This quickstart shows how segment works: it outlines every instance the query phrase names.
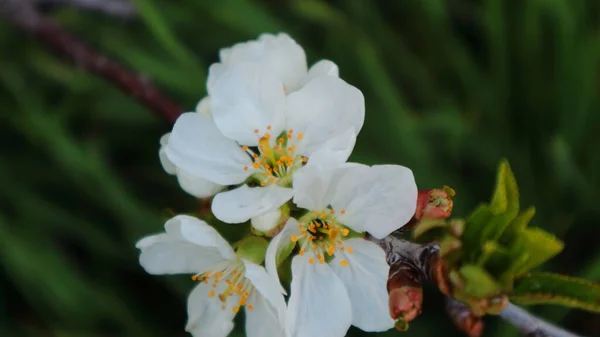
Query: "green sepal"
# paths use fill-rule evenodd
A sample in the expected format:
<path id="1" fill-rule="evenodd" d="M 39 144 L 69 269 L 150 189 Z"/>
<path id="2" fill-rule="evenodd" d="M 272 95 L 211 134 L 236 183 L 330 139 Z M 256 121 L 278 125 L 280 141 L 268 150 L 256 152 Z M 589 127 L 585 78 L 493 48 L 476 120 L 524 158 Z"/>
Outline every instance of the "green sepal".
<path id="1" fill-rule="evenodd" d="M 257 264 L 262 264 L 265 258 L 266 252 L 268 245 L 268 241 L 262 237 L 254 236 L 247 236 L 235 244 L 236 249 L 236 253 L 238 257 L 245 259 Z"/>
<path id="2" fill-rule="evenodd" d="M 395 326 L 396 330 L 401 331 L 407 331 L 409 327 L 409 323 L 407 322 L 402 318 L 398 318 L 395 322 Z"/>
<path id="3" fill-rule="evenodd" d="M 509 295 L 510 300 L 516 303 L 525 305 L 536 304 L 552 304 L 581 309 L 594 312 L 600 312 L 600 285 L 584 279 L 549 273 L 531 273 L 519 278 L 515 280 L 515 288 Z"/>
<path id="4" fill-rule="evenodd" d="M 460 291 L 466 296 L 474 298 L 487 298 L 498 294 L 500 290 L 498 284 L 490 274 L 480 266 L 469 264 L 462 266 L 459 271 L 460 276 L 464 283 L 464 287 Z"/>
<path id="5" fill-rule="evenodd" d="M 287 241 L 283 243 L 280 243 L 280 247 L 276 253 L 276 265 L 279 266 L 290 256 L 294 249 L 296 245 L 296 243 L 291 241 L 290 239 L 286 240 L 286 236 L 281 239 Z"/>

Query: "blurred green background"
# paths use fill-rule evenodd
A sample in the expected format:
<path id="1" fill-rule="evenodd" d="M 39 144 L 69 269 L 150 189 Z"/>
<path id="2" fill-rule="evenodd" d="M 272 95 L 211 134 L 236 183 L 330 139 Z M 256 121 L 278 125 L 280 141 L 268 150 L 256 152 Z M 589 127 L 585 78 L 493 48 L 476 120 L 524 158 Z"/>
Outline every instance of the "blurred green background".
<path id="1" fill-rule="evenodd" d="M 398 163 L 412 168 L 421 189 L 449 185 L 457 190 L 455 215 L 462 216 L 491 194 L 496 166 L 503 156 L 511 162 L 522 192 L 522 205 L 534 205 L 538 212 L 533 223 L 566 240 L 566 250 L 544 268 L 600 281 L 600 211 L 597 198 L 600 185 L 600 2 L 593 0 L 477 0 L 333 1 L 313 0 L 261 1 L 239 0 L 134 0 L 140 14 L 135 19 L 123 20 L 70 8 L 45 7 L 46 12 L 102 52 L 150 78 L 182 106 L 191 110 L 205 94 L 206 68 L 217 60 L 219 48 L 257 37 L 260 33 L 286 31 L 306 49 L 310 63 L 325 57 L 338 63 L 342 77 L 365 93 L 368 114 L 352 159 L 368 163 Z M 193 285 L 188 277 L 157 277 L 146 275 L 138 264 L 134 242 L 143 235 L 159 231 L 169 214 L 194 210 L 198 203 L 180 189 L 175 179 L 162 171 L 158 158 L 159 139 L 171 126 L 109 84 L 54 56 L 27 35 L 0 21 L 0 336 L 185 336 L 185 296 Z M 442 297 L 432 288 L 426 288 L 424 311 L 404 336 L 459 336 L 444 313 Z M 600 336 L 600 316 L 538 305 L 529 309 L 576 332 L 590 336 Z M 518 336 L 517 330 L 491 316 L 484 336 Z M 368 335 L 353 328 L 348 336 Z M 396 331 L 371 336 L 398 336 Z M 231 336 L 244 336 L 239 328 Z"/>

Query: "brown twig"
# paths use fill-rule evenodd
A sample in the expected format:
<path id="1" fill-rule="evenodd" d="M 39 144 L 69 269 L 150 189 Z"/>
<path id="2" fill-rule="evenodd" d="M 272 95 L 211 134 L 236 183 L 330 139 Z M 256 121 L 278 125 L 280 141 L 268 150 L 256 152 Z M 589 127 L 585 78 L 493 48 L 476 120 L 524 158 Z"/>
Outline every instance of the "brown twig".
<path id="1" fill-rule="evenodd" d="M 68 59 L 77 66 L 101 77 L 113 84 L 127 94 L 131 96 L 169 122 L 173 123 L 183 110 L 176 104 L 167 98 L 144 76 L 131 71 L 84 44 L 81 40 L 64 29 L 56 22 L 40 14 L 29 0 L 0 0 L 0 12 L 8 22 L 34 36 L 61 57 Z"/>
<path id="2" fill-rule="evenodd" d="M 129 18 L 134 17 L 137 13 L 136 7 L 127 0 L 33 0 L 34 3 L 38 5 L 48 4 L 53 5 L 69 6 L 79 8 L 85 10 L 95 11 L 104 13 L 108 15 L 124 18 Z"/>

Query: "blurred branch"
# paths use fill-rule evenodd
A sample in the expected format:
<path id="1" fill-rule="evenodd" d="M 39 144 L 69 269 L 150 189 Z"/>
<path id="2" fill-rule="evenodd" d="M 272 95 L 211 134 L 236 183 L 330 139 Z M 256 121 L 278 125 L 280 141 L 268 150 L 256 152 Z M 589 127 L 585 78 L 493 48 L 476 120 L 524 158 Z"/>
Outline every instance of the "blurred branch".
<path id="1" fill-rule="evenodd" d="M 40 14 L 30 0 L 0 0 L 0 14 L 10 23 L 35 37 L 47 47 L 51 49 L 59 56 L 72 62 L 77 66 L 103 78 L 117 87 L 125 93 L 131 96 L 169 122 L 173 123 L 183 110 L 179 106 L 167 98 L 143 75 L 135 73 L 108 58 L 104 55 L 86 45 L 78 38 L 70 33 L 53 20 Z"/>
<path id="2" fill-rule="evenodd" d="M 433 281 L 445 295 L 450 293 L 447 285 L 443 279 L 444 264 L 438 257 L 438 246 L 432 244 L 420 245 L 405 239 L 391 235 L 381 240 L 369 237 L 370 240 L 380 245 L 386 253 L 387 262 L 391 266 L 388 281 L 388 292 L 390 288 L 390 283 L 393 283 L 392 289 L 421 288 L 421 284 L 425 281 Z M 525 335 L 531 337 L 577 337 L 577 336 L 540 319 L 523 309 L 509 302 L 500 314 L 502 318 L 516 327 Z M 472 337 L 476 337 L 480 335 L 483 329 L 483 323 L 480 318 L 476 316 L 463 304 L 450 298 L 447 303 L 447 310 L 458 329 Z M 414 308 L 421 308 L 422 297 L 407 297 L 398 302 L 398 296 L 392 296 L 392 292 L 390 292 L 390 309 L 397 306 L 396 304 L 401 303 L 400 309 L 406 310 L 400 313 L 389 312 L 393 317 L 403 319 L 407 322 L 415 318 Z M 403 303 L 407 300 L 414 301 L 409 304 Z"/>
<path id="3" fill-rule="evenodd" d="M 75 7 L 83 9 L 101 12 L 113 16 L 128 18 L 134 17 L 137 13 L 136 7 L 127 0 L 33 0 L 34 4 L 41 5 L 47 4 L 56 5 L 62 5 Z"/>
<path id="4" fill-rule="evenodd" d="M 521 308 L 511 303 L 510 302 L 500 314 L 501 317 L 515 326 L 518 327 L 523 334 L 529 337 L 579 337 L 576 335 L 564 330 L 544 321 Z"/>

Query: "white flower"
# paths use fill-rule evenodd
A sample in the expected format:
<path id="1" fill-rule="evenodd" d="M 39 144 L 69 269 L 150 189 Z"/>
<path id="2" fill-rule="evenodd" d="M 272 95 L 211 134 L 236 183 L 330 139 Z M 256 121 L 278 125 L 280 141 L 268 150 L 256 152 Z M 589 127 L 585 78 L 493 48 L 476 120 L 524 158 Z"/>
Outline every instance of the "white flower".
<path id="1" fill-rule="evenodd" d="M 345 162 L 353 149 L 357 134 L 364 123 L 364 99 L 361 92 L 337 77 L 337 72 L 323 63 L 307 73 L 304 51 L 286 35 L 271 36 L 266 35 L 255 41 L 235 46 L 222 52 L 222 63 L 212 66 L 208 86 L 211 99 L 212 118 L 196 113 L 186 113 L 179 117 L 170 136 L 165 152 L 170 162 L 184 171 L 223 186 L 245 184 L 239 188 L 217 194 L 212 203 L 212 210 L 216 217 L 228 223 L 240 223 L 275 210 L 292 198 L 291 179 L 307 161 L 335 166 Z"/>
<path id="2" fill-rule="evenodd" d="M 169 159 L 166 154 L 170 133 L 167 133 L 161 137 L 160 142 L 161 146 L 159 152 L 159 158 L 164 170 L 169 174 L 176 176 L 181 187 L 184 191 L 198 198 L 205 198 L 210 197 L 217 193 L 225 187 L 215 183 L 202 177 L 184 170 L 174 165 Z M 200 114 L 208 118 L 212 118 L 210 108 L 210 101 L 209 97 L 206 97 L 200 101 L 196 109 L 196 113 Z"/>
<path id="3" fill-rule="evenodd" d="M 181 215 L 173 218 L 165 224 L 166 233 L 158 234 L 144 238 L 135 245 L 141 250 L 140 263 L 149 274 L 176 274 L 185 273 L 194 274 L 193 279 L 200 281 L 188 297 L 188 321 L 185 329 L 196 337 L 226 337 L 233 328 L 233 318 L 241 307 L 245 306 L 246 314 L 246 336 L 256 337 L 273 336 L 285 336 L 283 328 L 286 306 L 283 296 L 279 291 L 278 284 L 267 273 L 264 268 L 250 261 L 239 258 L 229 244 L 211 227 L 201 220 L 189 216 Z"/>
<path id="4" fill-rule="evenodd" d="M 277 277 L 277 259 L 291 244 L 299 246 L 299 254 L 292 259 L 292 272 L 291 295 L 288 306 L 286 331 L 293 337 L 331 337 L 344 336 L 351 324 L 365 331 L 384 331 L 394 326 L 388 312 L 386 284 L 389 270 L 383 250 L 373 243 L 362 238 L 358 233 L 368 232 L 379 239 L 406 224 L 414 214 L 417 198 L 417 188 L 411 171 L 405 167 L 393 165 L 366 166 L 357 164 L 346 164 L 337 169 L 325 169 L 309 164 L 294 177 L 294 204 L 311 211 L 297 221 L 291 218 L 283 230 L 273 240 L 267 249 L 266 266 L 270 274 Z"/>

